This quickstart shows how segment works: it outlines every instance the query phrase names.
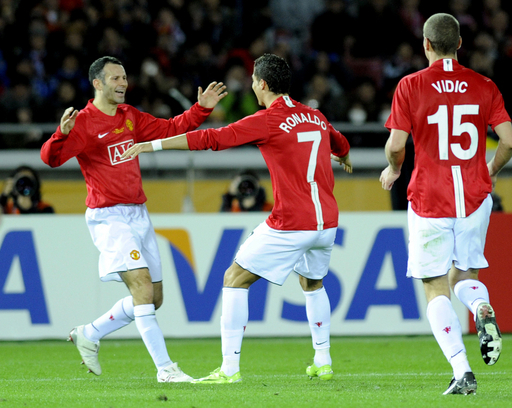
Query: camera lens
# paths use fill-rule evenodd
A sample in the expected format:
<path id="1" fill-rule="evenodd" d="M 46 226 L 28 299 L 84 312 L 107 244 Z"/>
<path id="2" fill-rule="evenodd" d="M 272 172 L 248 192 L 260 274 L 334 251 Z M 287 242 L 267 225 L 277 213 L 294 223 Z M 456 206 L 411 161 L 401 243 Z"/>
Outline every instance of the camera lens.
<path id="1" fill-rule="evenodd" d="M 19 178 L 16 182 L 15 187 L 16 192 L 20 195 L 25 196 L 31 196 L 34 194 L 35 190 L 35 185 L 34 180 L 29 177 L 24 176 L 24 177 Z"/>
<path id="2" fill-rule="evenodd" d="M 244 197 L 248 197 L 254 195 L 256 191 L 256 184 L 252 177 L 244 177 L 240 182 L 238 188 L 240 194 Z"/>

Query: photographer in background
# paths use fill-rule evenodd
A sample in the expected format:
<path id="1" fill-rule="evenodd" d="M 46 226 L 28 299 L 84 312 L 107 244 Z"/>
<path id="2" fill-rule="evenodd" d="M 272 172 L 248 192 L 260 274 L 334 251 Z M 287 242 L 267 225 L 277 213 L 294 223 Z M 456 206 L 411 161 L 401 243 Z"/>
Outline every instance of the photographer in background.
<path id="1" fill-rule="evenodd" d="M 232 182 L 227 193 L 223 194 L 222 201 L 221 212 L 236 212 L 259 211 L 263 211 L 268 212 L 272 210 L 273 205 L 266 200 L 266 193 L 264 188 L 259 183 L 259 179 L 256 173 L 250 170 L 245 170 L 237 175 Z"/>
<path id="2" fill-rule="evenodd" d="M 0 205 L 4 214 L 24 214 L 51 213 L 55 212 L 52 206 L 42 201 L 41 198 L 40 185 L 41 187 L 39 176 L 35 170 L 27 166 L 20 166 L 13 172 L 9 178 L 5 181 L 3 190 L 0 196 Z"/>

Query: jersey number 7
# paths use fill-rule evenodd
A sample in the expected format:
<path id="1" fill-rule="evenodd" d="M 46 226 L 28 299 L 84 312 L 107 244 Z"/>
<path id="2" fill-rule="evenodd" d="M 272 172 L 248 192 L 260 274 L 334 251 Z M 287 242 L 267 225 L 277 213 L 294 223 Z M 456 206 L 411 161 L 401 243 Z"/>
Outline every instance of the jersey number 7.
<path id="1" fill-rule="evenodd" d="M 316 214 L 317 224 L 317 230 L 323 230 L 323 215 L 319 195 L 317 183 L 314 181 L 314 177 L 316 169 L 318 152 L 321 140 L 321 131 L 310 131 L 308 132 L 301 132 L 297 133 L 298 141 L 299 143 L 304 142 L 313 142 L 312 145 L 309 161 L 307 172 L 307 181 L 311 187 L 311 195 Z"/>

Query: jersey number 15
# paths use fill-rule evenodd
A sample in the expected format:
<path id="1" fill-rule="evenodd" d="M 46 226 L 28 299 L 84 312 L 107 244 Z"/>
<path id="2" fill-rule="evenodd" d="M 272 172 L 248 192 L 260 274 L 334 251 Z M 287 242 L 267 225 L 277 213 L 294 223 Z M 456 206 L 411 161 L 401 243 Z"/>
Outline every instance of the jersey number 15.
<path id="1" fill-rule="evenodd" d="M 478 145 L 478 129 L 472 122 L 462 122 L 462 115 L 478 115 L 479 111 L 479 105 L 453 105 L 453 119 L 452 136 L 460 136 L 464 133 L 468 133 L 470 137 L 470 145 L 468 149 L 463 149 L 459 143 L 450 143 L 452 153 L 459 159 L 464 160 L 469 160 L 476 154 Z M 449 148 L 448 138 L 449 134 L 448 105 L 440 105 L 436 113 L 427 117 L 429 124 L 438 124 L 439 141 L 438 142 L 440 160 L 448 160 Z"/>

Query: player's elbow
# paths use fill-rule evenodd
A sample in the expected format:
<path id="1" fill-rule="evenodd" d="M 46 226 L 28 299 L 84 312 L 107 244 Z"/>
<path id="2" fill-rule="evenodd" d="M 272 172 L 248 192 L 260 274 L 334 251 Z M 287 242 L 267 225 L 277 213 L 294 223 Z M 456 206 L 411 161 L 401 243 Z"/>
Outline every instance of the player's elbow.
<path id="1" fill-rule="evenodd" d="M 499 138 L 499 142 L 502 146 L 502 147 L 507 149 L 508 150 L 512 150 L 512 126 L 511 122 L 505 122 L 498 125 L 494 129 Z"/>

